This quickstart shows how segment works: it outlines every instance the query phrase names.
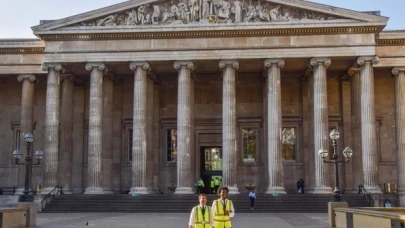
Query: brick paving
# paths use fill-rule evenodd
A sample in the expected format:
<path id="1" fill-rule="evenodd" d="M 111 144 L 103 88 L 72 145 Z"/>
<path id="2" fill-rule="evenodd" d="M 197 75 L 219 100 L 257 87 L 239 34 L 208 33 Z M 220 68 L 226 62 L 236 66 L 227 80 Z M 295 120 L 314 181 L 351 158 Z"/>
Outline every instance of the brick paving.
<path id="1" fill-rule="evenodd" d="M 189 214 L 178 213 L 111 213 L 41 213 L 37 215 L 37 228 L 51 227 L 58 228 L 69 228 L 73 227 L 82 228 L 92 227 L 97 228 L 176 228 L 187 227 Z M 327 214 L 297 213 L 254 213 L 249 213 L 237 214 L 233 220 L 233 228 L 321 228 L 328 228 L 328 222 Z"/>

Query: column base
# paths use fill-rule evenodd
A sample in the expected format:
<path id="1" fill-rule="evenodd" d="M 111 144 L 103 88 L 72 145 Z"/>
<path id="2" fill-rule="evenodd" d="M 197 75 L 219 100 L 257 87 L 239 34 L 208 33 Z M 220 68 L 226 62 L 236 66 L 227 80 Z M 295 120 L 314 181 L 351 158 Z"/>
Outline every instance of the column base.
<path id="1" fill-rule="evenodd" d="M 150 194 L 150 193 L 146 187 L 131 187 L 130 192 L 127 194 Z"/>
<path id="2" fill-rule="evenodd" d="M 40 194 L 41 195 L 45 195 L 49 194 L 52 190 L 54 190 L 55 187 L 45 187 L 41 189 Z M 54 191 L 55 195 L 58 191 L 59 193 L 59 189 L 57 189 Z"/>
<path id="3" fill-rule="evenodd" d="M 231 187 L 228 187 L 229 191 L 228 193 L 229 195 L 233 195 L 240 194 L 239 190 L 237 190 L 239 189 L 235 186 Z"/>
<path id="4" fill-rule="evenodd" d="M 399 207 L 405 207 L 405 191 L 400 189 L 398 189 L 399 203 Z"/>
<path id="5" fill-rule="evenodd" d="M 266 194 L 275 194 L 273 193 L 282 194 L 286 194 L 284 187 L 278 186 L 269 186 L 265 193 Z"/>
<path id="6" fill-rule="evenodd" d="M 103 194 L 114 194 L 114 191 L 110 189 L 103 189 Z"/>
<path id="7" fill-rule="evenodd" d="M 378 186 L 367 186 L 365 185 L 364 187 L 366 191 L 370 193 L 371 194 L 382 194 L 381 188 Z"/>
<path id="8" fill-rule="evenodd" d="M 194 194 L 194 192 L 191 187 L 177 187 L 175 190 L 174 194 Z"/>
<path id="9" fill-rule="evenodd" d="M 13 195 L 23 195 L 24 188 L 17 188 L 15 194 Z"/>
<path id="10" fill-rule="evenodd" d="M 100 187 L 87 187 L 85 190 L 84 194 L 88 194 L 89 195 L 93 194 L 96 195 L 100 195 L 104 194 L 103 191 L 104 190 Z"/>
<path id="11" fill-rule="evenodd" d="M 333 192 L 331 187 L 316 187 L 312 190 L 314 191 L 311 191 L 311 194 L 332 194 Z"/>
<path id="12" fill-rule="evenodd" d="M 71 189 L 62 189 L 63 193 L 64 194 L 68 195 L 72 195 L 73 194 L 73 190 Z"/>

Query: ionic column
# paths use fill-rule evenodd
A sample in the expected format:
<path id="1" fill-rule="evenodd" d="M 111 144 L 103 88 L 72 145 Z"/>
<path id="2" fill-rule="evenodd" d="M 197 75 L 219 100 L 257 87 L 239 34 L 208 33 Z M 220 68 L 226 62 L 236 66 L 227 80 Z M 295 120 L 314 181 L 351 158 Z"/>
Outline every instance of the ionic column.
<path id="1" fill-rule="evenodd" d="M 112 187 L 112 175 L 113 169 L 112 165 L 113 151 L 113 90 L 114 74 L 109 73 L 104 76 L 103 87 L 103 134 L 102 136 L 103 140 L 102 163 L 102 186 L 104 194 L 113 194 Z"/>
<path id="2" fill-rule="evenodd" d="M 59 117 L 60 109 L 60 72 L 63 71 L 61 64 L 53 63 L 46 63 L 41 66 L 43 71 L 48 71 L 46 101 L 45 124 L 44 147 L 44 165 L 43 184 L 43 188 L 40 194 L 46 194 L 50 192 L 56 185 L 60 184 L 58 179 L 59 143 L 59 123 L 60 115 Z"/>
<path id="3" fill-rule="evenodd" d="M 90 96 L 89 107 L 88 146 L 88 168 L 87 187 L 85 190 L 85 194 L 103 194 L 102 183 L 102 170 L 101 172 L 102 164 L 102 134 L 103 100 L 103 79 L 104 71 L 106 71 L 106 66 L 102 63 L 86 63 L 86 70 L 91 71 L 90 80 Z"/>
<path id="4" fill-rule="evenodd" d="M 20 75 L 17 77 L 17 81 L 22 82 L 22 97 L 21 104 L 20 127 L 20 143 L 19 148 L 22 154 L 22 158 L 26 158 L 26 145 L 24 137 L 27 133 L 33 133 L 33 128 L 34 120 L 33 122 L 34 100 L 34 88 L 35 90 L 34 84 L 37 78 L 33 75 Z M 20 195 L 23 193 L 25 181 L 25 166 L 18 166 L 18 188 L 16 194 Z M 31 150 L 31 155 L 33 154 Z"/>
<path id="5" fill-rule="evenodd" d="M 147 72 L 150 68 L 149 62 L 133 62 L 129 64 L 131 70 L 135 71 L 134 78 L 134 94 L 133 117 L 133 133 L 132 156 L 132 186 L 129 194 L 137 193 L 140 194 L 149 194 L 147 187 L 147 176 L 146 172 L 147 156 L 147 134 L 146 130 L 147 110 Z"/>
<path id="6" fill-rule="evenodd" d="M 360 99 L 361 95 L 360 90 L 360 69 L 353 67 L 349 69 L 348 73 L 351 78 L 351 121 L 352 126 L 351 131 L 352 145 L 354 153 L 351 159 L 353 170 L 353 184 L 352 188 L 357 190 L 359 185 L 363 183 L 363 171 L 362 164 L 361 129 L 361 110 Z"/>
<path id="7" fill-rule="evenodd" d="M 405 67 L 400 68 L 393 68 L 392 73 L 395 77 L 395 101 L 396 123 L 396 132 L 397 154 L 397 159 L 398 181 L 398 192 L 400 200 L 400 205 L 402 208 L 405 204 Z"/>
<path id="8" fill-rule="evenodd" d="M 193 113 L 191 113 L 192 107 L 191 107 L 194 102 L 192 99 L 191 83 L 192 83 L 191 73 L 194 69 L 194 65 L 192 61 L 177 61 L 174 63 L 174 67 L 178 72 L 178 91 L 177 114 L 177 187 L 174 194 L 193 194 L 191 176 L 191 153 L 192 149 L 191 141 L 192 117 Z"/>
<path id="9" fill-rule="evenodd" d="M 362 153 L 364 186 L 367 191 L 371 193 L 381 193 L 381 190 L 378 184 L 378 172 L 376 128 L 375 105 L 374 83 L 373 64 L 378 64 L 379 60 L 376 56 L 369 57 L 358 57 L 357 62 L 360 66 L 360 74 L 361 114 L 361 138 L 363 155 Z"/>
<path id="10" fill-rule="evenodd" d="M 72 185 L 72 176 L 73 154 L 73 122 L 74 86 L 74 82 L 75 76 L 70 74 L 71 75 L 62 75 L 61 79 L 62 83 L 62 87 L 60 119 L 61 125 L 60 130 L 61 134 L 60 141 L 60 156 L 59 169 L 58 169 L 60 184 L 63 188 L 63 192 L 66 194 L 73 194 Z"/>
<path id="11" fill-rule="evenodd" d="M 223 103 L 222 112 L 223 116 L 222 121 L 222 130 L 223 162 L 223 172 L 222 185 L 229 187 L 229 194 L 239 194 L 237 183 L 237 161 L 238 155 L 237 157 L 236 134 L 236 98 L 235 79 L 236 71 L 239 67 L 239 62 L 236 60 L 222 60 L 219 62 L 219 66 L 223 71 Z"/>
<path id="12" fill-rule="evenodd" d="M 282 125 L 281 102 L 280 70 L 284 65 L 284 60 L 280 59 L 267 59 L 264 61 L 264 65 L 268 70 L 266 86 L 267 84 L 267 120 L 267 133 L 268 131 L 267 140 L 268 165 L 269 185 L 265 194 L 270 194 L 277 193 L 286 194 L 283 184 L 283 163 L 281 145 L 281 137 L 280 139 Z"/>
<path id="13" fill-rule="evenodd" d="M 314 149 L 315 175 L 314 194 L 327 194 L 332 192 L 329 181 L 329 164 L 324 164 L 322 158 L 318 154 L 318 150 L 322 147 L 329 148 L 328 115 L 327 88 L 327 67 L 331 64 L 331 60 L 328 58 L 312 58 L 310 61 L 311 67 L 312 65 L 314 71 L 313 78 L 313 119 Z"/>

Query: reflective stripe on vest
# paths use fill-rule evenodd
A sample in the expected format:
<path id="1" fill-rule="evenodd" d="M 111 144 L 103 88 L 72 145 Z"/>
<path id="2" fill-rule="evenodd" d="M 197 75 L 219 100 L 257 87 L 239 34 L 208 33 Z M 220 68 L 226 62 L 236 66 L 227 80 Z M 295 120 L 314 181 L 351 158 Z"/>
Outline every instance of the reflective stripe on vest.
<path id="1" fill-rule="evenodd" d="M 222 203 L 219 201 L 221 200 L 216 200 L 216 209 L 214 217 L 215 225 L 215 227 L 226 228 L 232 228 L 229 215 L 224 215 L 224 209 Z M 231 200 L 226 200 L 226 203 L 225 210 L 230 211 L 231 205 L 232 204 Z"/>
<path id="2" fill-rule="evenodd" d="M 200 206 L 195 206 L 195 223 L 194 228 L 209 228 L 211 227 L 210 220 L 210 207 L 208 206 L 207 205 L 204 213 L 204 217 Z"/>

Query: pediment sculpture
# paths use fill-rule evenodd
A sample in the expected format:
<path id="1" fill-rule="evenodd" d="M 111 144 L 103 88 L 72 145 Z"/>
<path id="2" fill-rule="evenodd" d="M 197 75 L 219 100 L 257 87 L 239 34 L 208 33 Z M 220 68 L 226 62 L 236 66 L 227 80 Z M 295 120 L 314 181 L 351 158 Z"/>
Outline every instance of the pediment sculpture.
<path id="1" fill-rule="evenodd" d="M 246 2 L 243 0 L 172 0 L 168 2 L 153 4 L 145 4 L 126 11 L 112 14 L 101 18 L 95 19 L 77 24 L 74 26 L 111 26 L 124 25 L 131 26 L 154 25 L 179 24 L 190 24 L 209 23 L 213 24 L 228 23 L 245 23 L 282 22 L 305 21 L 333 20 L 339 18 L 325 14 L 294 8 L 259 0 Z"/>

